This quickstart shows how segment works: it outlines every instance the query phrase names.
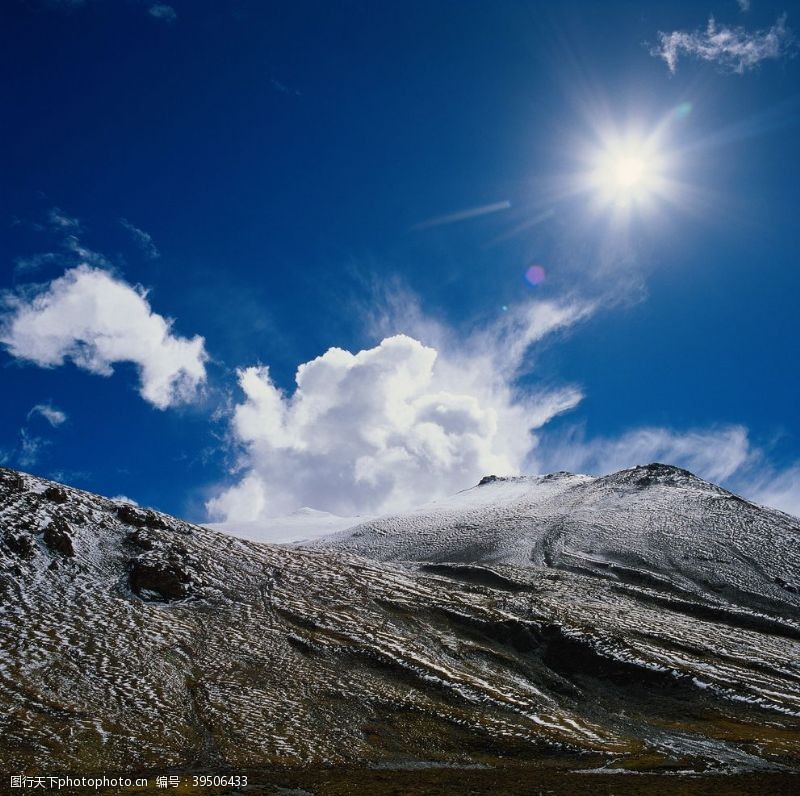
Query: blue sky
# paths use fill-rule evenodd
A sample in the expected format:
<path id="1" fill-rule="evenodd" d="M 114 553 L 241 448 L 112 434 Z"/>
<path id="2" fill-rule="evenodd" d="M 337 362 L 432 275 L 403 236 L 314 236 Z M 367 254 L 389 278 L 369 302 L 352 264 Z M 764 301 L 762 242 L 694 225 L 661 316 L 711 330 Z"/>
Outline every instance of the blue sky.
<path id="1" fill-rule="evenodd" d="M 4 464 L 197 519 L 254 520 L 307 505 L 348 515 L 392 510 L 469 486 L 484 472 L 606 471 L 651 460 L 671 460 L 760 501 L 800 514 L 800 377 L 797 366 L 799 69 L 795 39 L 800 7 L 790 2 L 641 3 L 427 2 L 412 3 L 108 2 L 101 0 L 11 0 L 1 12 L 3 138 L 0 207 L 2 318 L 0 456 Z"/>

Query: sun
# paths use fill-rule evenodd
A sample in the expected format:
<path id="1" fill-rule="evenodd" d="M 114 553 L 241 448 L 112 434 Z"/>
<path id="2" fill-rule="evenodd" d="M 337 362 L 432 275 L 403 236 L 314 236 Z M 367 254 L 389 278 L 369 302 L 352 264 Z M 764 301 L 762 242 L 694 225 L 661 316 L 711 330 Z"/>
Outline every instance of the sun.
<path id="1" fill-rule="evenodd" d="M 648 171 L 648 163 L 642 158 L 634 156 L 624 156 L 615 160 L 611 165 L 611 176 L 618 189 L 623 190 L 634 189 L 646 179 Z"/>
<path id="2" fill-rule="evenodd" d="M 608 143 L 594 152 L 591 159 L 592 167 L 589 176 L 589 186 L 603 202 L 619 205 L 625 205 L 651 199 L 660 192 L 663 186 L 664 170 L 664 158 L 650 141 L 624 140 Z"/>

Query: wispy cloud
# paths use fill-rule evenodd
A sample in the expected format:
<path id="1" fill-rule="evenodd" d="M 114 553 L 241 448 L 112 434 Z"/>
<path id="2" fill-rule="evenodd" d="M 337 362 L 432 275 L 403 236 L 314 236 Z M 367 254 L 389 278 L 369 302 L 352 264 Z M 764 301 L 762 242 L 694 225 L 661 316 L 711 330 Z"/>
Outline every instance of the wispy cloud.
<path id="1" fill-rule="evenodd" d="M 786 25 L 786 18 L 784 14 L 770 28 L 750 32 L 741 26 L 718 25 L 713 17 L 709 18 L 706 28 L 690 32 L 682 31 L 658 32 L 659 45 L 651 49 L 651 54 L 664 60 L 672 73 L 676 72 L 679 59 L 684 56 L 715 63 L 724 69 L 738 74 L 742 74 L 755 68 L 764 60 L 775 60 L 791 54 L 794 39 L 791 31 Z"/>
<path id="2" fill-rule="evenodd" d="M 80 264 L 86 264 L 102 268 L 110 268 L 111 264 L 103 254 L 92 250 L 84 246 L 78 238 L 73 235 L 69 235 L 63 240 L 63 245 L 66 250 L 77 257 Z"/>
<path id="3" fill-rule="evenodd" d="M 274 77 L 270 77 L 270 84 L 277 92 L 294 96 L 301 96 L 301 92 Z"/>
<path id="4" fill-rule="evenodd" d="M 45 419 L 52 427 L 57 427 L 63 424 L 67 419 L 67 414 L 48 403 L 42 403 L 32 407 L 27 416 L 28 421 L 32 417 L 38 415 Z"/>
<path id="5" fill-rule="evenodd" d="M 45 286 L 32 286 L 4 295 L 4 305 L 0 311 L 0 342 L 13 357 L 44 367 L 57 367 L 70 360 L 79 367 L 99 375 L 111 376 L 115 362 L 133 362 L 139 369 L 141 396 L 157 408 L 162 409 L 192 400 L 206 377 L 205 362 L 207 358 L 202 337 L 185 338 L 173 334 L 171 321 L 152 311 L 143 288 L 130 285 L 106 271 L 84 264 L 71 269 Z"/>
<path id="6" fill-rule="evenodd" d="M 800 462 L 782 470 L 769 467 L 761 468 L 742 483 L 742 492 L 757 502 L 778 508 L 800 518 Z"/>
<path id="7" fill-rule="evenodd" d="M 18 464 L 23 467 L 30 467 L 34 465 L 38 462 L 41 450 L 52 443 L 48 440 L 30 434 L 24 427 L 20 432 L 20 444 L 15 453 L 15 459 Z"/>
<path id="8" fill-rule="evenodd" d="M 167 22 L 174 22 L 177 18 L 177 14 L 174 8 L 168 4 L 156 3 L 149 7 L 148 14 L 152 17 L 159 20 Z"/>
<path id="9" fill-rule="evenodd" d="M 80 231 L 81 227 L 79 219 L 70 216 L 57 207 L 53 207 L 48 213 L 48 221 L 52 229 L 59 231 Z"/>
<path id="10" fill-rule="evenodd" d="M 541 472 L 564 470 L 599 475 L 613 472 L 640 464 L 659 462 L 681 466 L 707 480 L 718 483 L 751 500 L 800 516 L 800 462 L 782 468 L 772 464 L 767 451 L 752 442 L 747 428 L 740 424 L 680 431 L 661 427 L 646 427 L 634 429 L 615 437 L 586 438 L 582 429 L 574 428 L 557 436 L 543 435 L 529 462 L 529 468 Z"/>
<path id="11" fill-rule="evenodd" d="M 751 452 L 747 432 L 743 426 L 733 426 L 679 432 L 661 427 L 646 427 L 634 429 L 616 437 L 598 437 L 587 439 L 582 429 L 573 428 L 559 437 L 545 439 L 535 454 L 533 468 L 539 471 L 563 470 L 592 474 L 604 474 L 637 465 L 657 461 L 682 466 L 703 477 L 715 482 L 723 481 L 729 478 L 743 466 Z"/>
<path id="12" fill-rule="evenodd" d="M 153 240 L 150 234 L 134 225 L 125 218 L 120 218 L 119 222 L 130 234 L 134 241 L 148 259 L 155 259 L 159 257 L 160 253 Z"/>
<path id="13" fill-rule="evenodd" d="M 17 257 L 14 261 L 14 269 L 16 274 L 24 274 L 36 271 L 47 265 L 60 262 L 60 255 L 52 252 L 34 254 L 28 257 Z"/>
<path id="14" fill-rule="evenodd" d="M 31 421 L 34 417 L 42 417 L 52 429 L 61 426 L 67 419 L 67 414 L 48 403 L 43 403 L 33 406 L 26 416 L 26 423 L 19 429 L 19 443 L 11 450 L 0 451 L 0 464 L 8 463 L 27 468 L 38 463 L 43 450 L 52 444 L 51 440 L 33 432 Z"/>
<path id="15" fill-rule="evenodd" d="M 458 222 L 471 219 L 509 209 L 512 205 L 508 200 L 502 201 L 480 206 L 469 208 L 433 218 L 415 224 L 411 229 L 419 230 Z"/>
<path id="16" fill-rule="evenodd" d="M 738 5 L 741 12 L 745 12 L 749 11 L 751 5 L 750 0 L 737 0 Z"/>

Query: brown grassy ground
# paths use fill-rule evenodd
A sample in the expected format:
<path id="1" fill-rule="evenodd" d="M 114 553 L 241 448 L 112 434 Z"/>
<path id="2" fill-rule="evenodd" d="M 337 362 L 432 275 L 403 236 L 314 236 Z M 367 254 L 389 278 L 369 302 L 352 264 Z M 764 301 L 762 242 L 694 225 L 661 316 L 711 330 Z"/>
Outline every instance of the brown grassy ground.
<path id="1" fill-rule="evenodd" d="M 113 789 L 90 791 L 105 796 L 143 796 L 155 793 L 200 796 L 236 796 L 270 794 L 276 796 L 457 796 L 664 796 L 786 796 L 800 793 L 800 773 L 682 774 L 663 772 L 603 774 L 534 766 L 507 766 L 503 768 L 387 770 L 345 768 L 315 769 L 281 769 L 247 772 L 248 784 L 245 788 L 217 787 L 192 787 L 192 773 L 182 773 L 179 788 L 155 788 L 155 774 L 150 774 L 148 788 Z M 62 790 L 57 793 L 83 796 L 86 790 Z"/>

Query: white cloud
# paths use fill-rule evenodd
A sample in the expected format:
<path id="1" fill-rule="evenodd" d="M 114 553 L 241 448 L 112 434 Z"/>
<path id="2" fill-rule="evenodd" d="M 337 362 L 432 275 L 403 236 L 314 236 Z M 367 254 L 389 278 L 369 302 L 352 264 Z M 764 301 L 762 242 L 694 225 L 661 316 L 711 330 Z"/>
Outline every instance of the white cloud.
<path id="1" fill-rule="evenodd" d="M 751 5 L 750 0 L 737 0 L 738 5 L 741 12 L 745 12 L 749 11 Z"/>
<path id="2" fill-rule="evenodd" d="M 36 404 L 29 412 L 27 416 L 28 419 L 35 415 L 39 415 L 45 419 L 53 428 L 61 425 L 67 420 L 67 415 L 62 411 L 49 404 Z"/>
<path id="3" fill-rule="evenodd" d="M 541 472 L 560 470 L 600 475 L 642 464 L 658 462 L 680 466 L 707 480 L 721 485 L 751 500 L 800 516 L 800 463 L 782 469 L 772 465 L 766 452 L 751 442 L 747 428 L 738 424 L 682 432 L 659 427 L 637 428 L 614 438 L 587 438 L 579 428 L 557 437 L 544 437 L 530 462 L 531 467 Z"/>
<path id="4" fill-rule="evenodd" d="M 755 477 L 751 477 L 743 487 L 749 497 L 756 502 L 775 507 L 800 518 L 800 462 L 782 471 L 767 467 L 762 469 Z"/>
<path id="5" fill-rule="evenodd" d="M 0 326 L 0 340 L 12 356 L 46 367 L 61 366 L 68 358 L 81 368 L 100 375 L 110 376 L 115 363 L 132 362 L 138 367 L 140 379 L 140 395 L 159 409 L 191 400 L 206 377 L 204 341 L 200 335 L 190 339 L 174 335 L 171 330 L 171 321 L 152 311 L 143 288 L 132 286 L 100 269 L 80 264 L 41 289 L 5 296 L 5 306 Z"/>
<path id="6" fill-rule="evenodd" d="M 790 53 L 793 40 L 792 33 L 785 23 L 786 19 L 784 15 L 778 19 L 775 24 L 768 29 L 751 32 L 740 26 L 719 26 L 711 16 L 705 29 L 691 32 L 675 31 L 670 33 L 658 32 L 659 45 L 651 50 L 651 54 L 664 60 L 673 74 L 676 70 L 680 56 L 688 56 L 719 64 L 723 68 L 739 74 L 754 69 L 763 60 L 780 58 Z"/>
<path id="7" fill-rule="evenodd" d="M 297 369 L 295 391 L 287 396 L 274 385 L 267 367 L 248 367 L 238 373 L 245 399 L 235 409 L 231 432 L 244 449 L 237 483 L 207 503 L 210 516 L 228 521 L 245 521 L 284 514 L 305 506 L 342 515 L 367 514 L 402 509 L 468 487 L 487 474 L 518 474 L 535 440 L 530 432 L 580 402 L 582 393 L 571 387 L 518 394 L 513 383 L 529 346 L 554 331 L 572 325 L 592 311 L 587 305 L 542 302 L 512 313 L 500 325 L 478 332 L 462 343 L 436 323 L 416 323 L 433 347 L 405 334 L 385 337 L 377 346 L 354 353 L 335 347 Z"/>
<path id="8" fill-rule="evenodd" d="M 134 241 L 148 259 L 155 259 L 159 257 L 160 253 L 155 244 L 150 234 L 134 225 L 125 218 L 121 218 L 120 223 L 131 235 Z"/>
<path id="9" fill-rule="evenodd" d="M 110 268 L 111 264 L 104 255 L 84 247 L 78 238 L 73 235 L 69 235 L 63 240 L 63 245 L 71 254 L 76 256 L 80 263 L 95 266 L 99 268 Z"/>
<path id="10" fill-rule="evenodd" d="M 168 22 L 174 22 L 177 18 L 177 14 L 174 8 L 168 4 L 157 3 L 150 6 L 148 12 L 151 17 Z"/>
<path id="11" fill-rule="evenodd" d="M 741 426 L 735 426 L 679 432 L 657 427 L 648 427 L 632 430 L 614 438 L 599 437 L 587 440 L 581 431 L 574 429 L 560 438 L 543 440 L 541 447 L 536 451 L 535 468 L 540 471 L 564 470 L 590 474 L 606 474 L 637 465 L 658 462 L 681 466 L 711 481 L 718 482 L 729 478 L 747 461 L 750 451 L 747 430 Z"/>
<path id="12" fill-rule="evenodd" d="M 109 499 L 117 503 L 128 504 L 134 506 L 140 505 L 134 500 L 124 495 L 117 495 Z"/>

